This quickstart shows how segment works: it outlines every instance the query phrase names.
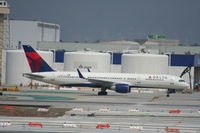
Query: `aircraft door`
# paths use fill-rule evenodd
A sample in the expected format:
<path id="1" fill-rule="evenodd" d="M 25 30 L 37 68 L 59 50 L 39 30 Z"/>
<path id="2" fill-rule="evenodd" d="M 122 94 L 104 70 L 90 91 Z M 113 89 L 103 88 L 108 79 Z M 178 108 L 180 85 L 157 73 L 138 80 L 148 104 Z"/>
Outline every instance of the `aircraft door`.
<path id="1" fill-rule="evenodd" d="M 53 73 L 50 78 L 51 83 L 52 82 L 55 82 L 55 75 Z"/>
<path id="2" fill-rule="evenodd" d="M 174 79 L 172 79 L 174 78 L 170 79 L 170 86 L 174 86 Z"/>
<path id="3" fill-rule="evenodd" d="M 141 86 L 141 78 L 138 76 L 136 80 L 136 86 Z"/>

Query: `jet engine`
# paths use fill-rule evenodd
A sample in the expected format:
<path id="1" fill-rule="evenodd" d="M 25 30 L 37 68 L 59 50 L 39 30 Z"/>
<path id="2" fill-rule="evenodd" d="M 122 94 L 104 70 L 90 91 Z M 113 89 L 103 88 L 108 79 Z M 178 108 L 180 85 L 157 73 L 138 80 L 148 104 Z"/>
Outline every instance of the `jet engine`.
<path id="1" fill-rule="evenodd" d="M 130 88 L 128 84 L 116 84 L 110 89 L 114 90 L 119 93 L 130 93 L 131 89 L 130 91 Z"/>

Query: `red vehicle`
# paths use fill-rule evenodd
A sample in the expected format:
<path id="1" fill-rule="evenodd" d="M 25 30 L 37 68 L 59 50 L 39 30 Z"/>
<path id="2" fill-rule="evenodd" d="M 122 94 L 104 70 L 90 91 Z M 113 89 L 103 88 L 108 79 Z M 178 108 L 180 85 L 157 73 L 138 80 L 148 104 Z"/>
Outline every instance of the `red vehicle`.
<path id="1" fill-rule="evenodd" d="M 174 128 L 170 128 L 166 127 L 168 128 L 163 129 L 167 132 L 180 133 L 180 129 Z"/>
<path id="2" fill-rule="evenodd" d="M 14 106 L 2 106 L 3 108 L 8 109 L 16 109 L 16 107 Z"/>
<path id="3" fill-rule="evenodd" d="M 98 129 L 101 128 L 101 129 L 105 128 L 109 128 L 111 126 L 108 124 L 99 124 L 95 127 Z"/>
<path id="4" fill-rule="evenodd" d="M 172 113 L 176 114 L 181 113 L 181 110 L 170 110 L 169 113 Z"/>
<path id="5" fill-rule="evenodd" d="M 30 126 L 38 126 L 43 127 L 43 124 L 41 123 L 33 123 L 31 122 L 27 125 Z"/>

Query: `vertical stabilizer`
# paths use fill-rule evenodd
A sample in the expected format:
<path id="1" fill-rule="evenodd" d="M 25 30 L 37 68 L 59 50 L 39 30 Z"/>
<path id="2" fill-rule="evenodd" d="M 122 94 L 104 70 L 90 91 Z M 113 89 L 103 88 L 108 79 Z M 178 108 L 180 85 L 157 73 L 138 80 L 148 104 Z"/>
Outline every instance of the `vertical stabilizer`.
<path id="1" fill-rule="evenodd" d="M 47 72 L 54 71 L 45 61 L 31 46 L 27 45 L 23 45 L 23 48 L 28 62 L 32 72 Z"/>

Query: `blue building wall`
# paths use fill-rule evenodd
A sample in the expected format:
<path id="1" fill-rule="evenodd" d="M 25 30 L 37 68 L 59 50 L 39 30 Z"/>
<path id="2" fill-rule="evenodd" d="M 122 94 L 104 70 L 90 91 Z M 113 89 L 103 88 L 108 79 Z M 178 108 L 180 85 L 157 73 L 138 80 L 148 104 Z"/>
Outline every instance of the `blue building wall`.
<path id="1" fill-rule="evenodd" d="M 173 55 L 168 55 L 170 56 L 169 61 L 170 61 L 169 64 L 171 66 L 200 66 L 200 56 L 197 56 L 197 57 L 194 55 L 185 55 L 175 54 L 171 54 Z M 117 65 L 121 64 L 121 61 L 122 53 L 113 53 L 112 60 L 113 58 L 112 64 L 117 64 Z"/>
<path id="2" fill-rule="evenodd" d="M 200 67 L 200 55 L 195 55 L 194 66 L 199 67 Z"/>
<path id="3" fill-rule="evenodd" d="M 169 62 L 170 60 L 169 65 L 172 66 L 195 66 L 200 67 L 200 55 L 187 55 L 175 54 L 171 54 L 173 55 L 169 55 Z M 117 65 L 121 65 L 122 53 L 113 53 L 112 55 L 111 53 L 112 59 L 111 65 L 112 64 Z M 55 62 L 59 63 L 63 63 L 64 61 L 64 56 L 65 50 L 57 50 L 59 51 L 55 51 Z"/>
<path id="4" fill-rule="evenodd" d="M 55 51 L 55 62 L 59 63 L 63 63 L 64 61 L 64 56 L 65 50 L 57 50 L 59 51 Z"/>
<path id="5" fill-rule="evenodd" d="M 121 64 L 121 61 L 122 53 L 114 53 L 110 56 L 112 56 L 112 64 L 119 65 Z"/>
<path id="6" fill-rule="evenodd" d="M 194 64 L 195 56 L 193 55 L 185 55 L 174 54 L 170 55 L 170 57 L 171 61 L 170 59 L 171 63 L 169 64 L 172 66 L 194 66 Z"/>

